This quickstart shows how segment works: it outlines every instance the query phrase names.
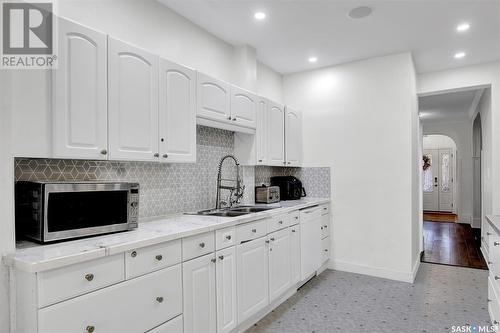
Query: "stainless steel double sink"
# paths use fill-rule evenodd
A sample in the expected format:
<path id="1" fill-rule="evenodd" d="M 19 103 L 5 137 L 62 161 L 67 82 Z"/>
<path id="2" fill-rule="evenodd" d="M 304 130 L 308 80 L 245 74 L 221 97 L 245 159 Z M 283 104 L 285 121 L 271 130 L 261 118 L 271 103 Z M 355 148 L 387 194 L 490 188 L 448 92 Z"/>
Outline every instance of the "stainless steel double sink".
<path id="1" fill-rule="evenodd" d="M 248 214 L 253 213 L 265 211 L 278 208 L 280 207 L 273 207 L 251 206 L 240 206 L 236 207 L 227 209 L 221 209 L 217 210 L 213 209 L 200 211 L 190 215 L 218 216 L 223 217 L 234 217 Z"/>

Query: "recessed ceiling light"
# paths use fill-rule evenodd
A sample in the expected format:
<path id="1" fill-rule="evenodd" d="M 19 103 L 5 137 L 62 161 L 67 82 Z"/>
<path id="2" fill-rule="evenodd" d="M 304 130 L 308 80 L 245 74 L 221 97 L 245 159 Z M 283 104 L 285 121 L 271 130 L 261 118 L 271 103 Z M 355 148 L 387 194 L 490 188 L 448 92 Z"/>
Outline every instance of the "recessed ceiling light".
<path id="1" fill-rule="evenodd" d="M 459 25 L 458 25 L 456 29 L 459 32 L 464 32 L 470 29 L 470 24 L 468 23 L 463 23 Z"/>
<path id="2" fill-rule="evenodd" d="M 310 63 L 314 63 L 317 62 L 318 58 L 317 60 L 317 57 L 309 57 L 308 60 Z"/>
<path id="3" fill-rule="evenodd" d="M 461 59 L 465 57 L 466 55 L 466 53 L 464 52 L 457 52 L 456 54 L 455 52 L 454 58 L 457 59 Z"/>
<path id="4" fill-rule="evenodd" d="M 266 17 L 266 13 L 262 12 L 257 12 L 254 14 L 254 18 L 257 20 L 264 20 Z"/>
<path id="5" fill-rule="evenodd" d="M 372 12 L 373 11 L 371 7 L 365 6 L 361 6 L 353 9 L 348 12 L 348 16 L 353 19 L 359 19 L 364 18 L 370 15 Z"/>

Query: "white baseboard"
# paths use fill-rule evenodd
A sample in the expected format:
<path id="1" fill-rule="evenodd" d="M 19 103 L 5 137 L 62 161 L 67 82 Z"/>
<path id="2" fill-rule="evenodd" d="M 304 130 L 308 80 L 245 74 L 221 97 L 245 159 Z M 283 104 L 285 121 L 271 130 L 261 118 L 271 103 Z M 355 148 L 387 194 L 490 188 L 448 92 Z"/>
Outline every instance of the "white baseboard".
<path id="1" fill-rule="evenodd" d="M 415 263 L 414 263 L 411 275 L 411 283 L 413 283 L 414 282 L 420 266 L 421 261 L 420 260 L 420 252 L 418 256 L 418 257 Z"/>
<path id="2" fill-rule="evenodd" d="M 331 258 L 329 268 L 335 270 L 348 272 L 366 275 L 400 281 L 411 283 L 413 282 L 420 263 L 419 262 L 415 264 L 412 271 L 406 271 L 408 272 L 394 270 L 390 269 L 356 264 L 348 262 L 337 260 L 332 260 Z"/>

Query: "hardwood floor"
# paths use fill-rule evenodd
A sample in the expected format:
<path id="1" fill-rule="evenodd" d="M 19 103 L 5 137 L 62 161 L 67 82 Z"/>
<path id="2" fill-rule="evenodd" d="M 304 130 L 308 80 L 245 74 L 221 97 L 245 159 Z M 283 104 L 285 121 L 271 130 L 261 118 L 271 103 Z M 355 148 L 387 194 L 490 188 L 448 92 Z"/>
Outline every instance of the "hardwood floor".
<path id="1" fill-rule="evenodd" d="M 480 235 L 467 224 L 451 223 L 424 221 L 424 252 L 422 256 L 421 261 L 425 262 L 483 269 L 487 269 L 486 263 L 480 251 Z"/>
<path id="2" fill-rule="evenodd" d="M 451 213 L 431 212 L 425 211 L 423 215 L 423 217 L 424 221 L 443 222 L 458 222 L 458 216 L 455 214 Z"/>

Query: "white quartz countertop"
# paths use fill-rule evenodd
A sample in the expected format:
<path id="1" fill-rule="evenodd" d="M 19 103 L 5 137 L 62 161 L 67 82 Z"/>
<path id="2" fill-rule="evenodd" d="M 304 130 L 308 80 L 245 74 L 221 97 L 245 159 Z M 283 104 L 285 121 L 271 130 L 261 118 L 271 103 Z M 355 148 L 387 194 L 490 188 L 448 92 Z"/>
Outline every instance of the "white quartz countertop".
<path id="1" fill-rule="evenodd" d="M 295 201 L 281 201 L 280 203 L 260 206 L 276 207 L 276 209 L 234 217 L 221 217 L 194 215 L 178 215 L 162 219 L 153 220 L 149 222 L 141 222 L 137 229 L 118 233 L 47 245 L 38 245 L 33 243 L 24 248 L 18 248 L 15 252 L 4 257 L 4 262 L 8 265 L 17 269 L 29 272 L 40 272 L 119 253 L 172 240 L 216 230 L 235 225 L 292 211 L 330 202 L 330 198 L 303 198 Z"/>
<path id="2" fill-rule="evenodd" d="M 497 233 L 500 233 L 500 215 L 487 215 L 486 218 L 491 225 L 495 228 Z"/>

